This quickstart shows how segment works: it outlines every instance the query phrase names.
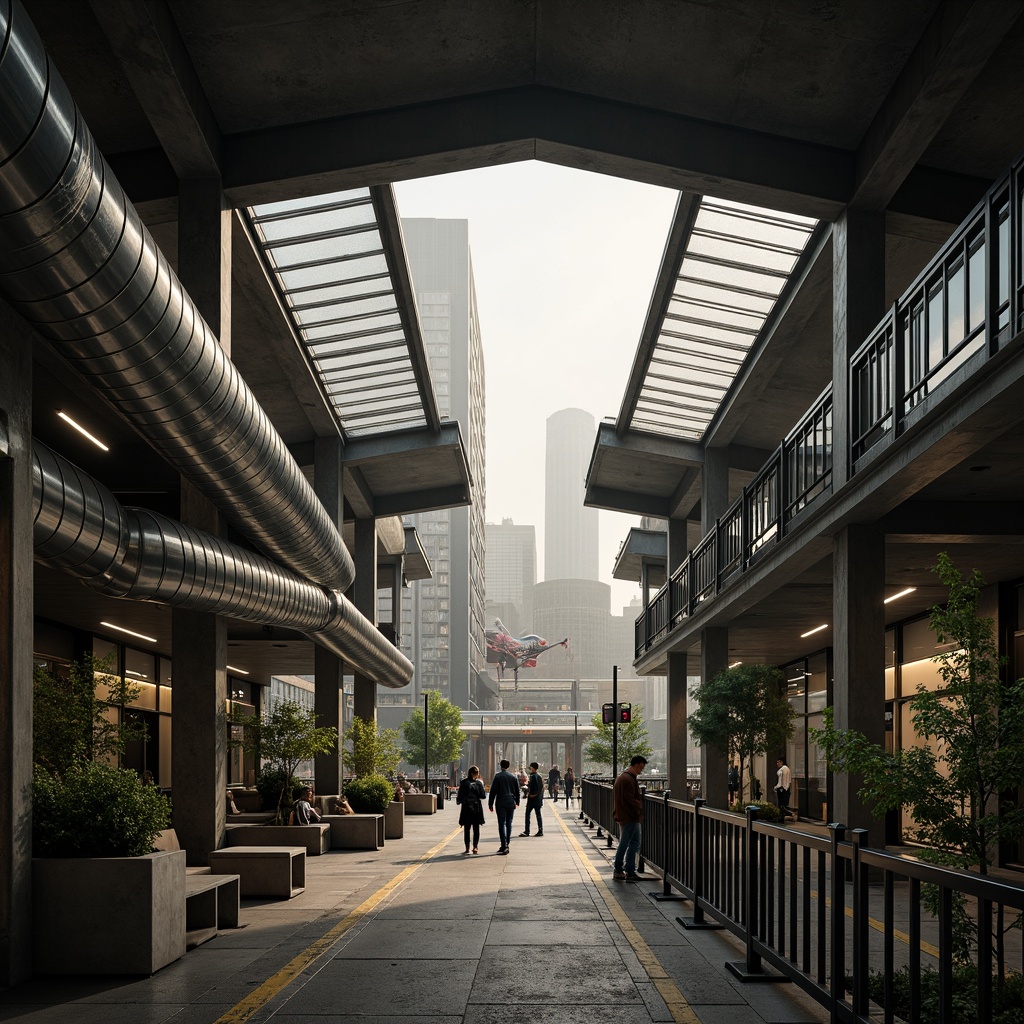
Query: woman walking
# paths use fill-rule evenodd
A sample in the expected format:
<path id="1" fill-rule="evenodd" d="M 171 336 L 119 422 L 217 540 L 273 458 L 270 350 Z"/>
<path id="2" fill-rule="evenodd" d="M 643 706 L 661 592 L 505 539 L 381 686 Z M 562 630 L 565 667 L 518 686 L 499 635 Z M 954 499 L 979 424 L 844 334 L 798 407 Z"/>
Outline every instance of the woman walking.
<path id="1" fill-rule="evenodd" d="M 478 854 L 480 827 L 484 823 L 483 804 L 486 795 L 478 767 L 474 765 L 469 768 L 466 776 L 460 783 L 456 801 L 461 807 L 459 822 L 464 828 L 465 854 L 471 854 L 471 830 L 472 832 L 472 854 Z"/>
<path id="2" fill-rule="evenodd" d="M 576 781 L 574 772 L 572 766 L 568 765 L 563 780 L 566 802 L 566 808 L 568 809 L 573 798 Z"/>

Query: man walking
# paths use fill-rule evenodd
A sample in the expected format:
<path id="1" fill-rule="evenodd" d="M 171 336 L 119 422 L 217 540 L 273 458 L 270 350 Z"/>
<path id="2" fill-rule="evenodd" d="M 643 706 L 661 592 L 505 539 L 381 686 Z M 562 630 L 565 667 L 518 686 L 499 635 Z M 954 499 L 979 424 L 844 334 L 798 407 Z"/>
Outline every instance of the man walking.
<path id="1" fill-rule="evenodd" d="M 501 770 L 495 775 L 491 783 L 488 801 L 489 811 L 494 811 L 497 804 L 497 821 L 500 847 L 498 853 L 502 855 L 508 855 L 511 836 L 514 813 L 520 802 L 520 787 L 517 779 L 509 770 L 510 763 L 506 758 L 500 761 Z"/>
<path id="2" fill-rule="evenodd" d="M 562 780 L 562 776 L 557 765 L 552 765 L 548 773 L 548 791 L 549 797 L 556 802 L 558 798 L 558 791 Z"/>
<path id="3" fill-rule="evenodd" d="M 783 822 L 791 815 L 794 821 L 798 820 L 797 816 L 790 811 L 789 802 L 791 787 L 791 770 L 785 763 L 784 758 L 780 757 L 776 759 L 777 775 L 777 781 L 775 789 L 777 801 Z"/>
<path id="4" fill-rule="evenodd" d="M 614 880 L 637 881 L 641 880 L 636 872 L 636 859 L 641 845 L 643 810 L 643 798 L 637 778 L 647 764 L 646 758 L 638 754 L 631 759 L 630 766 L 621 773 L 614 783 L 613 792 L 613 812 L 615 821 L 619 824 L 620 836 L 613 866 L 613 876 Z"/>
<path id="5" fill-rule="evenodd" d="M 530 828 L 531 812 L 536 812 L 537 828 L 536 837 L 543 836 L 543 828 L 541 811 L 543 800 L 543 781 L 539 773 L 539 764 L 535 762 L 530 762 L 530 773 L 527 785 L 527 797 L 525 830 L 520 835 L 525 838 L 530 836 Z"/>

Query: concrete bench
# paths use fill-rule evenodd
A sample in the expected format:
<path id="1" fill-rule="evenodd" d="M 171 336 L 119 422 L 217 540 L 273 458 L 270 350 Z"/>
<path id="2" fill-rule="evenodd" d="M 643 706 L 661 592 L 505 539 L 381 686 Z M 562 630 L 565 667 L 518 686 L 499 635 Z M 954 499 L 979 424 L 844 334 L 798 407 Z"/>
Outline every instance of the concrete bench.
<path id="1" fill-rule="evenodd" d="M 240 911 L 240 877 L 236 874 L 212 874 L 206 868 L 201 872 L 187 872 L 185 880 L 186 919 L 186 944 L 189 950 L 215 936 L 220 929 L 238 928 Z"/>
<path id="2" fill-rule="evenodd" d="M 224 848 L 210 853 L 211 872 L 215 875 L 224 874 L 237 874 L 239 878 L 240 896 L 266 896 L 290 899 L 304 891 L 306 850 L 302 847 L 274 846 L 238 846 Z"/>
<path id="3" fill-rule="evenodd" d="M 307 825 L 229 825 L 226 830 L 227 842 L 229 846 L 303 846 L 308 856 L 317 856 L 327 852 L 330 847 L 330 827 L 322 823 Z"/>
<path id="4" fill-rule="evenodd" d="M 322 822 L 330 825 L 330 844 L 332 849 L 381 849 L 385 842 L 385 826 L 383 814 L 354 814 L 350 815 L 323 815 Z"/>
<path id="5" fill-rule="evenodd" d="M 437 797 L 433 794 L 417 794 L 407 793 L 404 798 L 405 812 L 407 815 L 414 814 L 432 814 L 436 812 L 437 808 Z"/>
<path id="6" fill-rule="evenodd" d="M 185 871 L 185 902 L 186 948 L 191 949 L 215 936 L 218 929 L 238 928 L 240 903 L 239 880 L 237 875 L 212 875 L 210 867 L 196 866 L 186 866 Z M 159 833 L 154 841 L 154 849 L 161 851 L 176 851 L 181 849 L 175 829 L 166 829 Z"/>

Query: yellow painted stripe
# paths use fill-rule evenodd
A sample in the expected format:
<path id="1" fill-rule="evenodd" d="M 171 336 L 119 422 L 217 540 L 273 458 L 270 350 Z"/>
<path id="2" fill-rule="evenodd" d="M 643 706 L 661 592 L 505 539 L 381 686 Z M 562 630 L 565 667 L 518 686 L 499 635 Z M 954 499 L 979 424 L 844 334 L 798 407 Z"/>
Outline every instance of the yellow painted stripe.
<path id="1" fill-rule="evenodd" d="M 608 887 L 605 881 L 584 851 L 559 813 L 558 818 L 562 829 L 589 873 L 611 914 L 630 944 L 648 976 L 663 999 L 677 1024 L 700 1024 L 699 1018 L 667 973 Z"/>
<path id="2" fill-rule="evenodd" d="M 408 866 L 351 912 L 340 922 L 314 942 L 227 1012 L 217 1019 L 216 1024 L 242 1024 L 301 975 L 304 971 L 335 944 L 337 940 L 374 909 L 426 862 L 438 854 L 454 837 L 462 832 L 461 827 L 454 830 L 439 843 L 420 857 L 418 861 Z"/>
<path id="3" fill-rule="evenodd" d="M 922 939 L 919 944 L 920 950 L 938 959 L 940 948 Z M 910 943 L 909 934 L 897 929 L 893 929 L 893 937 L 909 947 Z M 884 934 L 884 923 L 869 917 L 868 922 L 870 928 Z M 852 919 L 853 915 L 852 907 L 846 906 L 845 911 L 845 916 Z M 815 890 L 811 890 L 809 897 L 817 900 L 819 893 Z M 831 907 L 830 897 L 825 897 L 826 906 Z"/>

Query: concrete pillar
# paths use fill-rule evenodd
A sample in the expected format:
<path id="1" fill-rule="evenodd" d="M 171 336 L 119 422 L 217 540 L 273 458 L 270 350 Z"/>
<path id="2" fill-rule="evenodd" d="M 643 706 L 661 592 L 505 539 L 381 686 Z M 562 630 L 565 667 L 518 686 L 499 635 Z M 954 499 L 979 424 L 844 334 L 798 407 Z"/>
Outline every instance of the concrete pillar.
<path id="1" fill-rule="evenodd" d="M 705 448 L 702 478 L 702 497 L 701 506 L 702 536 L 706 535 L 714 526 L 716 521 L 729 507 L 729 455 L 727 447 Z"/>
<path id="2" fill-rule="evenodd" d="M 24 323 L 5 306 L 0 313 L 0 459 L 0 677 L 5 683 L 0 689 L 0 941 L 0 989 L 28 980 L 32 972 L 32 905 L 31 901 L 33 632 L 33 568 L 31 454 L 32 337 Z"/>
<path id="3" fill-rule="evenodd" d="M 879 746 L 884 743 L 885 667 L 884 634 L 885 630 L 884 595 L 884 535 L 869 527 L 854 525 L 841 530 L 834 538 L 833 583 L 834 622 L 833 627 L 833 702 L 836 728 L 858 730 Z M 830 818 L 853 828 L 869 828 L 878 845 L 882 843 L 882 822 L 872 816 L 857 794 L 862 784 L 859 777 L 836 773 L 831 780 Z"/>
<path id="4" fill-rule="evenodd" d="M 885 234 L 883 213 L 848 210 L 833 224 L 833 413 L 832 486 L 834 492 L 850 478 L 850 446 L 851 442 L 849 357 L 866 338 L 885 313 Z"/>
<path id="5" fill-rule="evenodd" d="M 684 801 L 687 797 L 687 714 L 688 696 L 687 692 L 688 656 L 686 652 L 668 653 L 667 698 L 667 765 L 668 785 L 674 799 Z"/>
<path id="6" fill-rule="evenodd" d="M 219 848 L 224 842 L 227 775 L 226 707 L 227 697 L 226 651 L 227 644 L 226 621 L 215 615 L 175 609 L 172 613 L 172 683 L 175 703 L 172 724 L 172 781 L 175 829 L 190 865 L 206 865 L 209 851 Z M 231 216 L 219 180 L 183 180 L 179 186 L 178 275 L 225 351 L 230 355 L 231 291 Z M 182 480 L 181 519 L 189 525 L 221 536 L 225 533 L 224 521 L 213 505 L 186 480 Z"/>
<path id="7" fill-rule="evenodd" d="M 704 744 L 701 748 L 701 763 L 702 793 L 710 806 L 723 809 L 728 808 L 728 760 L 727 751 Z M 701 680 L 706 683 L 728 667 L 728 629 L 724 627 L 711 627 L 703 630 L 701 634 Z"/>
<path id="8" fill-rule="evenodd" d="M 670 518 L 668 522 L 667 555 L 668 559 L 667 572 L 669 576 L 681 565 L 685 562 L 688 554 L 687 523 L 686 518 Z"/>
<path id="9" fill-rule="evenodd" d="M 344 661 L 331 651 L 315 645 L 314 652 L 315 694 L 314 703 L 318 726 L 326 727 L 333 726 L 338 730 L 339 744 L 332 752 L 317 756 L 314 763 L 316 791 L 325 794 L 340 793 L 343 774 L 341 762 L 342 737 L 345 729 L 343 703 Z M 316 438 L 314 446 L 314 488 L 317 496 L 340 531 L 343 524 L 343 444 L 339 436 Z"/>
<path id="10" fill-rule="evenodd" d="M 375 520 L 366 518 L 355 520 L 355 547 L 354 558 L 356 574 L 353 590 L 353 603 L 373 624 L 377 624 L 377 540 Z M 357 672 L 354 683 L 354 716 L 367 720 L 376 720 L 376 685 L 375 681 Z"/>

